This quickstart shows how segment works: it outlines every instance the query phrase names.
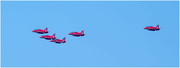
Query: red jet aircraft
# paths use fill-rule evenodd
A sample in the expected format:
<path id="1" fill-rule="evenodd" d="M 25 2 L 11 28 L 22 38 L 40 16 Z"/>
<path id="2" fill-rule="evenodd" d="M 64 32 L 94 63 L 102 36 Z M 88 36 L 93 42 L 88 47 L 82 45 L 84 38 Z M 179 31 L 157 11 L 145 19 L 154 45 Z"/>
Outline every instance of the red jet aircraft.
<path id="1" fill-rule="evenodd" d="M 49 40 L 54 39 L 56 39 L 55 34 L 51 35 L 53 36 L 46 35 L 40 36 L 40 38 L 44 38 Z"/>
<path id="2" fill-rule="evenodd" d="M 143 28 L 151 31 L 156 31 L 160 30 L 159 25 L 155 26 L 157 27 L 150 26 Z"/>
<path id="3" fill-rule="evenodd" d="M 80 36 L 84 36 L 85 34 L 84 35 L 84 30 L 82 30 L 81 33 L 77 32 L 73 32 L 69 33 L 69 35 L 78 36 L 79 37 Z"/>
<path id="4" fill-rule="evenodd" d="M 31 32 L 35 32 L 41 34 L 48 33 L 47 28 L 45 28 L 45 30 L 40 29 L 36 29 Z"/>
<path id="5" fill-rule="evenodd" d="M 50 40 L 50 42 L 61 43 L 66 43 L 65 38 L 65 36 L 62 40 L 58 39 Z"/>

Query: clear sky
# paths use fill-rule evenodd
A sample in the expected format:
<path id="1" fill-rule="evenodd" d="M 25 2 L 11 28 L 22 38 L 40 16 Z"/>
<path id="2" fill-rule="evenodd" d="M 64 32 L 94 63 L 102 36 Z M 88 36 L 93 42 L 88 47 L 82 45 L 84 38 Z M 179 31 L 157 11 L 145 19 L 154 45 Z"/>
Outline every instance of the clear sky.
<path id="1" fill-rule="evenodd" d="M 108 1 L 104 2 L 98 1 L 84 2 L 80 1 L 72 2 L 57 1 L 51 2 L 49 1 L 45 2 L 41 1 L 29 2 L 23 2 L 19 1 L 13 2 L 8 2 L 4 1 L 1 2 L 2 20 L 1 24 L 2 34 L 2 43 L 1 47 L 2 49 L 1 53 L 2 67 L 47 67 L 45 66 L 52 67 L 107 67 L 163 67 L 177 67 L 179 63 L 178 46 L 179 41 L 178 18 L 178 1 L 171 2 L 171 1 L 161 2 L 159 1 L 153 2 L 145 1 L 147 2 L 135 1 L 131 2 L 129 1 L 125 2 L 125 1 L 114 2 Z M 66 37 L 67 43 L 61 44 L 52 43 L 47 40 L 39 38 L 42 35 L 51 35 L 56 32 L 56 37 L 60 39 Z M 85 36 L 83 37 L 77 37 L 69 36 L 68 33 L 74 31 L 81 32 L 79 31 L 84 30 Z M 155 26 L 159 23 L 161 30 L 159 31 L 151 31 L 142 29 L 147 26 Z M 48 26 L 49 34 L 41 34 L 33 33 L 32 30 L 37 29 L 44 29 Z"/>

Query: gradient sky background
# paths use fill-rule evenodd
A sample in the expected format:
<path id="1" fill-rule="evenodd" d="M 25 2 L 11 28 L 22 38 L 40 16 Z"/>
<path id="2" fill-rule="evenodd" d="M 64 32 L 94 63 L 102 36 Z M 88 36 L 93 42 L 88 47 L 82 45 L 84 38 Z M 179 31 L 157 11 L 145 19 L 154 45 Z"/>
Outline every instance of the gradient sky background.
<path id="1" fill-rule="evenodd" d="M 8 2 L 5 1 L 1 2 L 2 12 L 2 37 L 2 46 L 1 44 L 2 52 L 2 67 L 47 67 L 95 67 L 132 67 L 170 67 L 168 66 L 177 67 L 178 65 L 178 44 L 179 40 L 178 39 L 178 26 L 178 1 L 170 2 L 171 1 L 161 2 L 150 2 L 146 1 L 146 2 L 137 1 L 131 2 L 119 1 L 109 2 L 111 1 L 103 2 L 98 1 L 90 2 L 83 2 L 79 1 L 73 2 L 65 2 L 61 1 L 57 2 L 52 2 L 48 1 L 46 2 L 40 1 L 32 2 L 23 2 L 19 1 L 13 2 Z M 65 36 L 67 43 L 63 44 L 58 44 L 50 42 L 47 40 L 39 38 L 42 34 L 33 33 L 32 30 L 37 29 L 44 29 L 48 26 L 49 33 L 46 35 L 51 35 L 55 32 L 57 38 L 61 39 Z M 77 37 L 69 36 L 68 33 L 74 31 L 80 32 L 83 29 L 86 35 L 83 37 Z M 155 26 L 159 23 L 161 30 L 159 31 L 148 31 L 143 29 L 144 27 L 149 26 Z"/>

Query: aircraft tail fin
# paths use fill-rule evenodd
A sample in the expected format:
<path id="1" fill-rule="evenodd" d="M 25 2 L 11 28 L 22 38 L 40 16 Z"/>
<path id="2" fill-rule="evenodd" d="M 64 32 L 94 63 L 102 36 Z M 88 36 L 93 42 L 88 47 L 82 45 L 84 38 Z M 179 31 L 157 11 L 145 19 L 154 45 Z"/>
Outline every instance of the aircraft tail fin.
<path id="1" fill-rule="evenodd" d="M 82 30 L 81 33 L 84 33 L 84 30 Z"/>
<path id="2" fill-rule="evenodd" d="M 51 36 L 55 36 L 55 32 L 54 34 Z"/>
<path id="3" fill-rule="evenodd" d="M 64 38 L 61 40 L 65 40 L 65 36 Z"/>
<path id="4" fill-rule="evenodd" d="M 44 29 L 47 30 L 47 28 Z"/>
<path id="5" fill-rule="evenodd" d="M 159 24 L 155 27 L 158 28 L 159 28 Z"/>

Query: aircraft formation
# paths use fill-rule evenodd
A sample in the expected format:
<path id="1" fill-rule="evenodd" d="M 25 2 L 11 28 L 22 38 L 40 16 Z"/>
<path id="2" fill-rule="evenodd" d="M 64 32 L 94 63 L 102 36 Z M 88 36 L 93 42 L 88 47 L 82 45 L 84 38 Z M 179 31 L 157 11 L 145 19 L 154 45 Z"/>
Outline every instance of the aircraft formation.
<path id="1" fill-rule="evenodd" d="M 61 40 L 62 39 L 57 39 L 55 36 L 55 32 L 52 36 L 48 35 L 43 35 L 39 37 L 42 38 L 43 38 L 47 40 L 50 40 L 50 42 L 61 43 L 66 43 L 65 38 L 67 37 L 65 37 Z M 144 27 L 144 29 L 146 29 L 150 31 L 159 31 L 160 30 L 159 25 L 159 23 L 156 27 L 150 26 Z M 77 36 L 75 37 L 78 37 L 86 35 L 84 34 L 84 30 L 80 31 L 82 32 L 71 32 L 67 35 Z M 35 32 L 39 34 L 47 34 L 48 32 L 46 27 L 44 30 L 40 29 L 36 29 L 31 32 Z"/>
<path id="2" fill-rule="evenodd" d="M 43 35 L 39 37 L 42 38 L 43 38 L 47 40 L 50 40 L 50 42 L 61 43 L 66 43 L 65 38 L 67 37 L 65 37 L 61 40 L 62 39 L 57 39 L 55 36 L 55 32 L 52 36 L 48 35 Z M 31 32 L 34 32 L 40 34 L 47 34 L 48 32 L 47 28 L 43 29 L 45 30 L 40 29 L 36 29 Z M 86 35 L 84 34 L 84 30 L 80 31 L 82 32 L 70 32 L 69 35 L 72 35 L 78 37 Z"/>

